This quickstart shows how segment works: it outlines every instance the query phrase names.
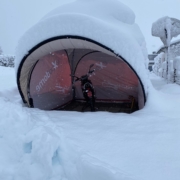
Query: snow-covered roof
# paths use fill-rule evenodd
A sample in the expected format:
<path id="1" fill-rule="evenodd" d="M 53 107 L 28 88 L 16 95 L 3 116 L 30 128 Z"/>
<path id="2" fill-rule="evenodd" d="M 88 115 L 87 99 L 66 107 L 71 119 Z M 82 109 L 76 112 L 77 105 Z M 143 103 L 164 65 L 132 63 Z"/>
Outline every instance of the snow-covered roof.
<path id="1" fill-rule="evenodd" d="M 16 72 L 24 56 L 28 54 L 30 50 L 38 44 L 48 39 L 59 36 L 71 35 L 76 36 L 84 37 L 92 40 L 98 42 L 103 45 L 114 51 L 114 53 L 119 55 L 125 59 L 133 68 L 139 76 L 144 86 L 146 93 L 148 82 L 149 82 L 146 68 L 148 63 L 147 52 L 144 38 L 137 24 L 135 24 L 135 15 L 132 10 L 117 0 L 77 0 L 72 2 L 60 5 L 60 7 L 49 13 L 41 20 L 24 34 L 20 40 L 18 45 L 16 49 Z"/>

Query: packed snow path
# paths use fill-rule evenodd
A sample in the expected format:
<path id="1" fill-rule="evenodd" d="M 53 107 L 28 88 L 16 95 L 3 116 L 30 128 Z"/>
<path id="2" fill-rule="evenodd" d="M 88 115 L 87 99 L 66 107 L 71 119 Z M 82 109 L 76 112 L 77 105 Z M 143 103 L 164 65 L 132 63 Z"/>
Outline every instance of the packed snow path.
<path id="1" fill-rule="evenodd" d="M 100 112 L 90 113 L 67 112 L 59 111 L 43 111 L 36 109 L 32 109 L 25 107 L 22 103 L 16 87 L 14 72 L 13 68 L 6 68 L 0 67 L 0 148 L 0 179 L 7 180 L 72 180 L 169 180 L 179 180 L 180 176 L 180 144 L 179 140 L 180 136 L 180 115 L 179 111 L 180 97 L 180 86 L 173 84 L 166 84 L 165 80 L 158 77 L 150 73 L 151 81 L 155 88 L 151 88 L 145 108 L 132 114 L 118 113 L 117 114 Z"/>

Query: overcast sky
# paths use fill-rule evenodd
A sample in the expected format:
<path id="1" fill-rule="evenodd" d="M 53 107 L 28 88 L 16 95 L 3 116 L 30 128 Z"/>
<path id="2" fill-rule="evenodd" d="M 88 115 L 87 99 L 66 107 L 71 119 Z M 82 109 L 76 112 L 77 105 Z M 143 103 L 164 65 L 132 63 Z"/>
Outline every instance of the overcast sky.
<path id="1" fill-rule="evenodd" d="M 0 44 L 5 54 L 14 54 L 19 38 L 32 26 L 36 23 L 45 15 L 50 11 L 59 6 L 62 3 L 70 0 L 0 0 Z M 156 51 L 162 44 L 161 40 L 157 37 L 153 37 L 151 34 L 151 27 L 153 22 L 162 17 L 167 16 L 176 18 L 180 20 L 180 0 L 119 0 L 122 2 L 133 10 L 136 16 L 136 22 L 139 26 L 145 38 L 148 51 L 148 53 L 152 53 L 152 51 Z M 177 37 L 180 39 L 180 36 Z"/>

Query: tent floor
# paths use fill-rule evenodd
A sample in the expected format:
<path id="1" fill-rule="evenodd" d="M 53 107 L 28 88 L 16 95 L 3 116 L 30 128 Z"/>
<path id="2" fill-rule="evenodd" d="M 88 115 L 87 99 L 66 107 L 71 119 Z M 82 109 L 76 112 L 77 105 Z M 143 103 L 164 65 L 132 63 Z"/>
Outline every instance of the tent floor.
<path id="1" fill-rule="evenodd" d="M 96 101 L 95 106 L 98 112 L 100 111 L 104 111 L 117 113 L 122 112 L 127 113 L 131 113 L 139 109 L 137 103 L 127 102 L 114 103 L 104 102 L 97 102 Z M 66 105 L 58 109 L 59 110 L 70 111 L 87 112 L 91 111 L 90 107 L 86 107 L 87 103 L 83 101 L 71 101 Z"/>

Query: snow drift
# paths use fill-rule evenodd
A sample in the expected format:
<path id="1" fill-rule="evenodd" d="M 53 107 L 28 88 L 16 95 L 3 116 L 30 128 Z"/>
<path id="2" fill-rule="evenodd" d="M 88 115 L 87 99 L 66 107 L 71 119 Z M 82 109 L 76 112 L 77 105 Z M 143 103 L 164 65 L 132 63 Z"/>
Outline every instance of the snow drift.
<path id="1" fill-rule="evenodd" d="M 0 179 L 5 180 L 40 180 L 44 179 L 53 180 L 115 180 L 170 180 L 179 180 L 180 174 L 180 155 L 179 151 L 180 147 L 179 143 L 180 131 L 180 117 L 179 108 L 180 100 L 180 89 L 178 84 L 167 84 L 165 80 L 153 74 L 150 74 L 151 80 L 154 86 L 157 90 L 151 89 L 148 100 L 145 107 L 140 111 L 130 114 L 118 113 L 120 114 L 98 112 L 94 113 L 63 112 L 55 111 L 42 111 L 38 109 L 31 109 L 24 107 L 18 94 L 14 74 L 14 69 L 7 67 L 0 67 L 0 109 L 1 107 L 0 118 Z M 6 77 L 6 83 L 3 81 Z"/>

